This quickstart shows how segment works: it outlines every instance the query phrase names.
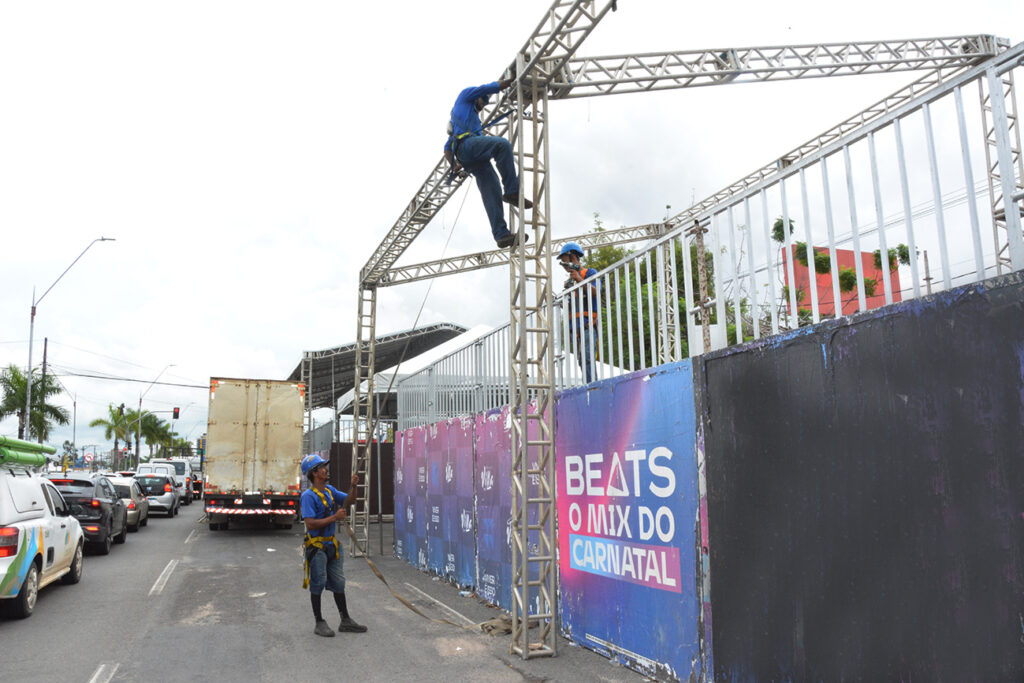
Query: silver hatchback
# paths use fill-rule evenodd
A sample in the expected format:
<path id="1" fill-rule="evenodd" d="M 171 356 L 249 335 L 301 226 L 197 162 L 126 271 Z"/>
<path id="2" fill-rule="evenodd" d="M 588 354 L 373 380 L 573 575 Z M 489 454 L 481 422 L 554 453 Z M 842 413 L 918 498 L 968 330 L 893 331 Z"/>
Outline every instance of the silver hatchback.
<path id="1" fill-rule="evenodd" d="M 156 474 L 139 474 L 134 478 L 144 493 L 149 504 L 149 512 L 159 512 L 171 517 L 176 515 L 180 506 L 180 498 L 175 487 L 175 483 L 170 475 Z"/>

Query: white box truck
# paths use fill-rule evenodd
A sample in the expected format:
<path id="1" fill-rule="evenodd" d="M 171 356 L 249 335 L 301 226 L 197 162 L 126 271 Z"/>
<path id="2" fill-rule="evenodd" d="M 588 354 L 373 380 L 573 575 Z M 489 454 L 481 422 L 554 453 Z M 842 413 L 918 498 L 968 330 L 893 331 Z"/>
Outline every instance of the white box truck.
<path id="1" fill-rule="evenodd" d="M 245 517 L 264 520 L 270 526 L 290 528 L 296 519 L 299 508 L 304 406 L 304 384 L 286 381 L 221 378 L 211 378 L 204 478 L 204 503 L 211 531 L 226 529 L 230 520 Z"/>

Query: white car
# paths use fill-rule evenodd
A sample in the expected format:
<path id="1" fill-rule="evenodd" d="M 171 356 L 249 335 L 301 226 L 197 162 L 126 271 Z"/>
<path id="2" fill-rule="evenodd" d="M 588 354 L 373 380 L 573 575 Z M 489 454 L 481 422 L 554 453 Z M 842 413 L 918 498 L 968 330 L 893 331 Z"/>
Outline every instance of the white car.
<path id="1" fill-rule="evenodd" d="M 36 475 L 29 468 L 17 465 L 0 465 L 0 608 L 16 617 L 28 617 L 34 612 L 39 589 L 59 580 L 67 584 L 77 584 L 82 577 L 84 540 L 82 528 L 59 492 L 46 478 Z"/>
<path id="2" fill-rule="evenodd" d="M 175 480 L 181 500 L 183 505 L 190 505 L 193 499 L 193 494 L 192 481 L 194 477 L 192 468 L 189 460 L 182 458 L 172 458 L 170 459 L 154 459 L 140 465 L 138 472 L 143 472 L 142 468 L 146 465 L 155 466 L 159 466 L 163 465 L 171 468 L 171 473 Z"/>

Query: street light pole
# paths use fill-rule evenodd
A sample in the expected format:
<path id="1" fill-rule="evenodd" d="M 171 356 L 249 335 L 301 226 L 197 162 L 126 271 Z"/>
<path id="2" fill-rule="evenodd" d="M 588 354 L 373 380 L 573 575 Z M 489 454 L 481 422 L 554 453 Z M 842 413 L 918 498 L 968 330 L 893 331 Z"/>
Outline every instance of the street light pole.
<path id="1" fill-rule="evenodd" d="M 37 306 L 53 288 L 96 242 L 115 241 L 115 238 L 108 238 L 102 237 L 93 240 L 37 300 L 35 296 L 35 290 L 33 286 L 32 304 L 30 318 L 30 328 L 28 370 L 26 377 L 26 401 L 23 437 L 26 441 L 30 439 L 32 363 L 32 356 L 34 329 L 34 322 Z"/>
<path id="2" fill-rule="evenodd" d="M 140 447 L 142 411 L 142 403 L 144 397 L 155 384 L 166 370 L 176 365 L 174 364 L 169 364 L 163 368 L 140 396 L 139 401 L 139 406 L 136 423 L 135 465 L 137 469 L 141 459 Z"/>

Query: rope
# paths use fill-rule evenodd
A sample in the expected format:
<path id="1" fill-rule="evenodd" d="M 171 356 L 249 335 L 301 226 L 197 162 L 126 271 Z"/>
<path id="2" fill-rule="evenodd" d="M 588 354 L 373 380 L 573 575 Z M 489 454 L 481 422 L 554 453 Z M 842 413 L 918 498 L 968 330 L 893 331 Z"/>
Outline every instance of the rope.
<path id="1" fill-rule="evenodd" d="M 390 394 L 397 376 L 400 367 L 404 360 L 412 340 L 410 336 L 403 350 L 398 363 L 395 367 L 387 390 L 385 393 L 385 398 Z M 439 259 L 443 259 L 455 230 L 467 197 L 469 193 L 465 192 L 451 229 Z M 413 324 L 412 331 L 416 329 L 421 315 L 431 291 L 436 278 L 431 278 L 428 287 Z M 377 415 L 369 433 L 371 435 L 375 434 L 380 420 L 380 415 Z"/>

